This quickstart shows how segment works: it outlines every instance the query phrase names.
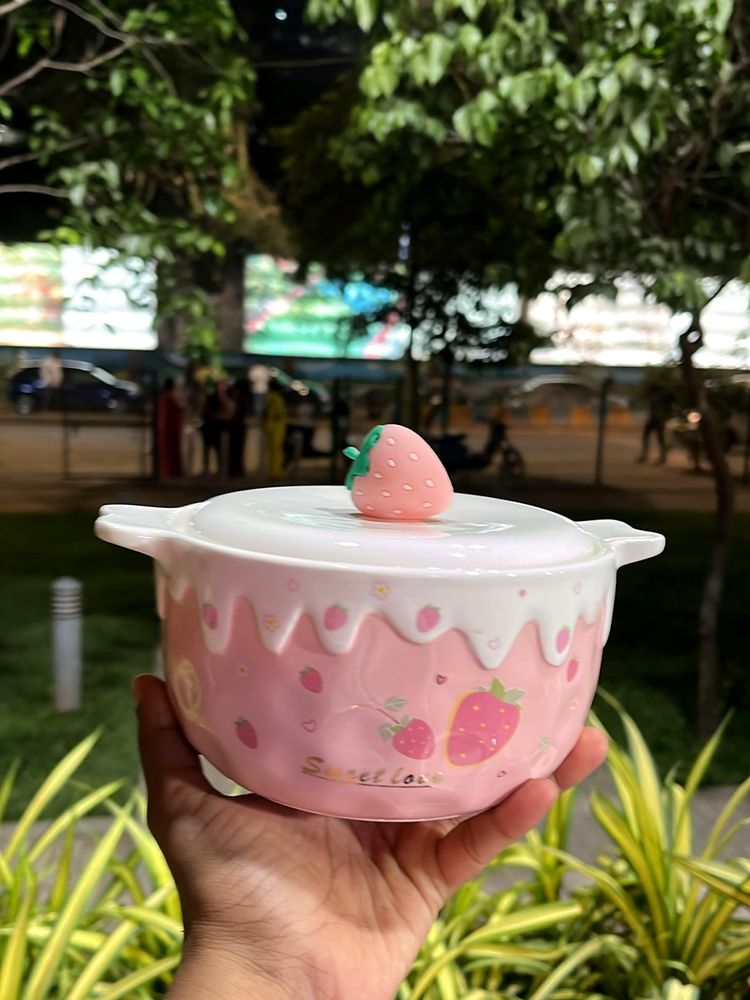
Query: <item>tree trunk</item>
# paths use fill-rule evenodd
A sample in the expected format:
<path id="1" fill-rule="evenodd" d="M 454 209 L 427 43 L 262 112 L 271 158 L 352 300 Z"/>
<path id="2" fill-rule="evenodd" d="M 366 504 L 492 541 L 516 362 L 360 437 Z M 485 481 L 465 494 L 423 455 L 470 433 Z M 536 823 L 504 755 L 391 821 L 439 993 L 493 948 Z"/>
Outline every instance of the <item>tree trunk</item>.
<path id="1" fill-rule="evenodd" d="M 209 298 L 213 306 L 213 312 L 215 316 L 219 347 L 222 353 L 242 353 L 244 348 L 244 271 L 246 255 L 243 247 L 228 246 L 226 255 L 216 263 L 218 281 L 216 289 L 211 291 Z"/>
<path id="2" fill-rule="evenodd" d="M 720 667 L 718 645 L 718 622 L 731 540 L 734 510 L 734 485 L 713 414 L 707 403 L 702 382 L 693 365 L 693 355 L 702 345 L 703 339 L 700 315 L 695 314 L 689 330 L 680 337 L 681 367 L 689 405 L 701 414 L 700 426 L 701 440 L 711 467 L 716 499 L 714 533 L 699 611 L 698 634 L 698 677 L 696 723 L 699 738 L 705 739 L 712 734 L 720 722 Z"/>
<path id="3" fill-rule="evenodd" d="M 443 436 L 447 435 L 450 427 L 452 377 L 453 359 L 453 354 L 448 346 L 442 359 L 443 363 L 441 398 L 441 429 Z"/>

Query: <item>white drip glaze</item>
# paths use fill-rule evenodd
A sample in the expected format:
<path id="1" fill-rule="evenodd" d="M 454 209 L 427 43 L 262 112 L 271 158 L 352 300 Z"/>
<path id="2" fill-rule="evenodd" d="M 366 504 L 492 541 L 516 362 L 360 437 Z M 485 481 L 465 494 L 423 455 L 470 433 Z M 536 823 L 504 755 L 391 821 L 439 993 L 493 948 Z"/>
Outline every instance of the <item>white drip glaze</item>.
<path id="1" fill-rule="evenodd" d="M 585 522 L 584 527 L 548 511 L 498 499 L 458 495 L 442 518 L 408 525 L 370 521 L 353 511 L 342 487 L 284 487 L 229 494 L 204 503 L 173 510 L 119 506 L 104 508 L 96 529 L 102 537 L 152 555 L 158 561 L 157 588 L 159 614 L 164 615 L 164 586 L 178 602 L 193 591 L 201 608 L 205 644 L 214 653 L 227 647 L 237 601 L 247 600 L 254 610 L 263 645 L 280 653 L 302 615 L 310 615 L 324 648 L 333 654 L 350 650 L 362 621 L 369 615 L 381 616 L 406 640 L 426 644 L 452 628 L 462 633 L 485 669 L 498 668 L 526 623 L 536 622 L 545 659 L 558 667 L 567 659 L 569 637 L 580 618 L 592 625 L 604 609 L 602 641 L 606 640 L 611 623 L 617 565 L 660 552 L 663 538 L 614 522 Z"/>

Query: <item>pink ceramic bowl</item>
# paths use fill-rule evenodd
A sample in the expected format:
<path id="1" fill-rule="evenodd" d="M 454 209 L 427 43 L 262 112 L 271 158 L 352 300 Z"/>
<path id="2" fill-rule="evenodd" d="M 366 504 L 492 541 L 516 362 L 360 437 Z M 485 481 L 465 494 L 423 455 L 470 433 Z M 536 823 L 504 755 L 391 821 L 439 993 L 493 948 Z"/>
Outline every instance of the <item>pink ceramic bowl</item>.
<path id="1" fill-rule="evenodd" d="M 664 537 L 606 519 L 576 523 L 549 511 L 497 499 L 457 495 L 444 515 L 420 523 L 369 520 L 354 509 L 343 487 L 299 487 L 250 490 L 175 509 L 112 505 L 103 508 L 95 530 L 101 538 L 151 555 L 157 563 L 158 610 L 163 622 L 167 682 L 185 732 L 195 748 L 232 781 L 274 801 L 313 812 L 370 820 L 423 820 L 476 812 L 496 803 L 526 779 L 550 774 L 570 751 L 581 730 L 595 692 L 602 650 L 610 625 L 617 567 L 661 552 Z"/>

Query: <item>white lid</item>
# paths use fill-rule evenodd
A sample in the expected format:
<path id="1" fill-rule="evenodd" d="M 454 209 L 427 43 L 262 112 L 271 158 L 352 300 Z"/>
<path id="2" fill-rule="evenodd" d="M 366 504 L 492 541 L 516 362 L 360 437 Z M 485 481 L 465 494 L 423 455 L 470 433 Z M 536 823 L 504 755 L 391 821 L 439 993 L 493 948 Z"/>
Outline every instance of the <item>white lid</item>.
<path id="1" fill-rule="evenodd" d="M 454 573 L 480 573 L 566 566 L 590 560 L 606 551 L 602 541 L 567 518 L 543 509 L 497 498 L 457 494 L 445 514 L 420 522 L 400 522 L 368 519 L 354 508 L 345 489 L 339 486 L 292 486 L 249 490 L 227 494 L 175 511 L 168 527 L 179 535 L 271 558 L 329 564 Z"/>

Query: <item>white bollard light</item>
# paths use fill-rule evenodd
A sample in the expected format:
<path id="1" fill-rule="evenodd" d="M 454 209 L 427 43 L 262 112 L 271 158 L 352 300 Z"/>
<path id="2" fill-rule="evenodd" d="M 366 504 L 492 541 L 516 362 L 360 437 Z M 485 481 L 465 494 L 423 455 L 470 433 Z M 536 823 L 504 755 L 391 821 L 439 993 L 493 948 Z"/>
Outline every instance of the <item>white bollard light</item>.
<path id="1" fill-rule="evenodd" d="M 81 633 L 82 587 L 80 581 L 70 577 L 62 577 L 52 582 L 52 656 L 54 699 L 55 708 L 61 712 L 79 709 L 81 705 L 81 693 L 82 653 Z"/>

